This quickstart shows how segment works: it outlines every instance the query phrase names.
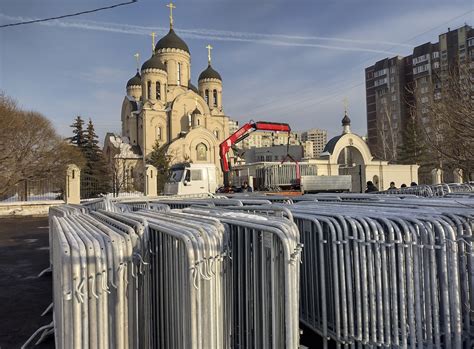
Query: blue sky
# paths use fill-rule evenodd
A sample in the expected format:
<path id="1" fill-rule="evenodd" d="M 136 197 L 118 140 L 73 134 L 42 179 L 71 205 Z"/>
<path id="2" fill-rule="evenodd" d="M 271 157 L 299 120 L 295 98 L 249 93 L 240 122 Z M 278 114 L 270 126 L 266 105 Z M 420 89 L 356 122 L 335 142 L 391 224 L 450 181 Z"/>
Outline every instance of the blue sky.
<path id="1" fill-rule="evenodd" d="M 474 0 L 443 0 L 331 0 L 175 0 L 175 30 L 187 43 L 191 50 L 193 83 L 197 85 L 197 77 L 207 64 L 206 44 L 213 45 L 213 66 L 223 77 L 223 101 L 226 114 L 243 123 L 251 119 L 288 122 L 295 131 L 316 127 L 328 129 L 330 136 L 339 133 L 344 97 L 348 98 L 353 130 L 363 135 L 366 131 L 364 68 L 387 56 L 410 54 L 413 46 L 429 41 L 437 41 L 438 34 L 467 23 L 474 25 Z M 93 14 L 52 22 L 0 29 L 0 89 L 17 100 L 22 107 L 39 111 L 52 120 L 59 133 L 65 136 L 70 134 L 69 126 L 76 114 L 93 119 L 101 140 L 107 131 L 120 132 L 120 113 L 127 80 L 135 73 L 134 53 L 140 52 L 142 62 L 151 55 L 151 31 L 156 31 L 159 38 L 169 30 L 168 10 L 163 0 L 139 0 L 135 4 Z M 91 0 L 2 0 L 0 6 L 0 23 L 5 24 L 20 20 L 54 16 L 122 2 Z"/>

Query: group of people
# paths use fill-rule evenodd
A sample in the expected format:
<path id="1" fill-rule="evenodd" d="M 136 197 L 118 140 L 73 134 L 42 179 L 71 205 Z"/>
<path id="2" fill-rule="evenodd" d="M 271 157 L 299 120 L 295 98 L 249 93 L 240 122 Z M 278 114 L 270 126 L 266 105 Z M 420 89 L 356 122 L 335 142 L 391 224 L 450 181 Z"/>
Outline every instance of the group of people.
<path id="1" fill-rule="evenodd" d="M 367 188 L 365 192 L 366 193 L 375 192 L 379 191 L 379 190 L 375 184 L 371 181 L 368 181 L 367 184 Z M 398 189 L 395 184 L 396 183 L 392 181 L 391 183 L 390 181 L 390 185 L 388 189 L 389 190 L 394 189 Z M 412 187 L 417 186 L 417 183 L 415 182 L 411 182 L 410 186 Z M 406 188 L 407 186 L 407 185 L 403 183 L 400 188 Z"/>
<path id="2" fill-rule="evenodd" d="M 247 181 L 245 181 L 241 187 L 232 186 L 230 182 L 229 185 L 225 187 L 222 187 L 217 190 L 218 193 L 234 193 L 249 192 L 253 192 L 253 188 L 250 186 L 249 185 Z"/>

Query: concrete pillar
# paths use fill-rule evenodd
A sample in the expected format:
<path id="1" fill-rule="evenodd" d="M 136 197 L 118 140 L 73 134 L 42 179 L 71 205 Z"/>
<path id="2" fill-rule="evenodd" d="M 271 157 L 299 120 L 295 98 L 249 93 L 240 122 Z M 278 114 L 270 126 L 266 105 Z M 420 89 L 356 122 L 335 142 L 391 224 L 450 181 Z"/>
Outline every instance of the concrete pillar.
<path id="1" fill-rule="evenodd" d="M 73 164 L 69 164 L 67 168 L 66 173 L 65 199 L 66 204 L 80 204 L 80 171 L 79 167 Z"/>
<path id="2" fill-rule="evenodd" d="M 442 181 L 441 176 L 442 178 L 442 170 L 440 169 L 434 169 L 431 171 L 432 179 L 432 184 L 440 184 Z"/>
<path id="3" fill-rule="evenodd" d="M 462 169 L 455 169 L 453 170 L 454 182 L 457 183 L 462 183 L 463 181 L 463 174 Z"/>
<path id="4" fill-rule="evenodd" d="M 157 168 L 152 165 L 146 165 L 145 170 L 146 177 L 145 180 L 145 196 L 157 196 Z"/>

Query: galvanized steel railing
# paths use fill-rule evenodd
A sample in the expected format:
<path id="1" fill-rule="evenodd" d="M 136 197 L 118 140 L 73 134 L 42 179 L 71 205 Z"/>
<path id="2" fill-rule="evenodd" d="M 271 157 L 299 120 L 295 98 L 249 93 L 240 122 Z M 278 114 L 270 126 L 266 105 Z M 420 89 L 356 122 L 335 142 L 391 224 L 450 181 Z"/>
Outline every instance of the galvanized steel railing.
<path id="1" fill-rule="evenodd" d="M 300 292 L 300 321 L 324 338 L 324 348 L 332 342 L 339 346 L 361 347 L 428 348 L 472 348 L 474 341 L 474 252 L 473 248 L 474 202 L 471 197 L 454 199 L 438 198 L 429 199 L 412 197 L 374 196 L 369 201 L 366 194 L 335 194 L 308 196 L 314 200 L 306 200 L 288 207 L 300 231 L 301 241 L 303 245 Z M 269 207 L 248 207 L 254 212 L 267 215 L 272 214 Z M 280 207 L 273 214 L 280 215 Z"/>
<path id="2" fill-rule="evenodd" d="M 468 183 L 451 183 L 447 184 L 443 183 L 444 184 L 428 185 L 420 185 L 402 188 L 393 189 L 389 189 L 384 191 L 377 192 L 377 194 L 411 194 L 419 196 L 429 197 L 440 196 L 446 196 L 453 193 L 463 193 L 470 196 L 474 196 L 474 186 Z"/>
<path id="3" fill-rule="evenodd" d="M 160 202 L 138 202 L 107 205 L 94 204 L 95 208 L 105 207 L 111 209 L 92 211 L 88 208 L 65 206 L 51 211 L 50 220 L 51 259 L 53 268 L 54 316 L 56 344 L 58 348 L 226 348 L 297 348 L 299 343 L 298 312 L 299 254 L 301 250 L 298 228 L 287 218 L 267 218 L 246 213 L 227 212 L 215 207 L 191 207 L 184 210 L 171 210 Z M 233 200 L 219 200 L 239 207 L 244 207 Z M 248 203 L 261 203 L 251 199 Z"/>
<path id="4" fill-rule="evenodd" d="M 54 274 L 54 306 L 57 347 L 67 347 L 77 344 L 101 348 L 111 346 L 122 348 L 297 348 L 299 339 L 298 320 L 322 337 L 325 346 L 369 348 L 377 346 L 395 348 L 472 348 L 474 341 L 474 196 L 457 194 L 453 196 L 422 198 L 404 193 L 393 195 L 349 194 L 321 194 L 290 198 L 265 196 L 258 194 L 235 196 L 231 199 L 138 200 L 105 204 L 94 203 L 95 212 L 81 206 L 66 206 L 51 210 L 51 255 Z"/>

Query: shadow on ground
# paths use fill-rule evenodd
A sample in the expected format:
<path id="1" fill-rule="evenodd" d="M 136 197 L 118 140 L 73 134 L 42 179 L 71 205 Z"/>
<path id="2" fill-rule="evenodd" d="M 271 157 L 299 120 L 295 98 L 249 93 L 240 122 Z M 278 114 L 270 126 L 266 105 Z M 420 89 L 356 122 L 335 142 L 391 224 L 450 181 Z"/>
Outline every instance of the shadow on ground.
<path id="1" fill-rule="evenodd" d="M 48 217 L 20 217 L 16 218 L 0 218 L 0 322 L 1 326 L 0 335 L 0 349 L 19 348 L 39 327 L 49 324 L 52 320 L 51 312 L 43 317 L 39 316 L 52 301 L 51 286 L 51 273 L 40 278 L 36 277 L 41 271 L 49 266 Z M 35 348 L 55 348 L 51 337 L 47 342 Z"/>

